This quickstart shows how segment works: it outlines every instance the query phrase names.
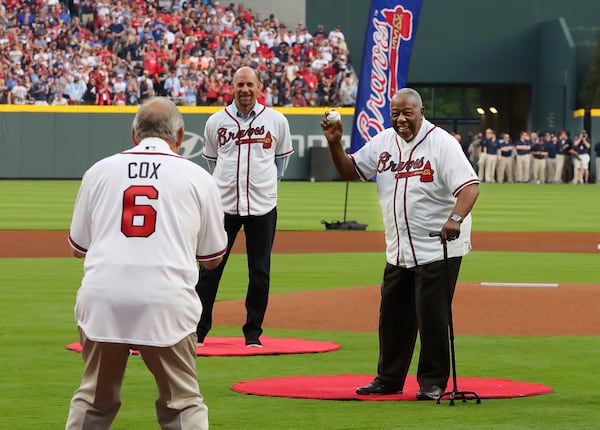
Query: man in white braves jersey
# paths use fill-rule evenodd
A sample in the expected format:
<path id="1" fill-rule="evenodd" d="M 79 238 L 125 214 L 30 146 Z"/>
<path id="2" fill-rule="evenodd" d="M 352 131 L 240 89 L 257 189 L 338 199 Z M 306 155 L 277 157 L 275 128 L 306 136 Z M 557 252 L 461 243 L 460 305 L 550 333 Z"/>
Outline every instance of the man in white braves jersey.
<path id="1" fill-rule="evenodd" d="M 325 120 L 321 123 L 335 165 L 342 178 L 348 180 L 367 180 L 377 174 L 377 186 L 384 222 L 386 242 L 386 264 L 381 291 L 379 330 L 380 345 L 377 375 L 370 384 L 357 388 L 357 394 L 372 395 L 402 393 L 418 333 L 420 337 L 421 347 L 417 376 L 420 387 L 417 399 L 437 399 L 444 393 L 450 373 L 448 327 L 449 321 L 448 278 L 453 293 L 462 258 L 470 249 L 471 210 L 479 193 L 479 179 L 455 138 L 425 119 L 421 96 L 414 89 L 402 88 L 391 99 L 391 127 L 379 133 L 360 149 L 351 155 L 345 153 L 341 144 L 342 129 L 339 122 L 330 124 Z M 438 238 L 428 236 L 430 232 L 439 232 L 443 242 L 448 242 L 448 271 L 443 259 L 443 249 Z"/>
<path id="2" fill-rule="evenodd" d="M 82 429 L 109 429 L 120 407 L 120 391 L 130 350 L 137 350 L 157 382 L 158 398 L 155 403 L 158 421 L 162 429 L 208 429 L 207 408 L 199 391 L 196 369 L 196 328 L 203 307 L 194 289 L 198 277 L 197 260 L 205 268 L 215 268 L 222 260 L 227 244 L 222 218 L 222 208 L 216 184 L 203 168 L 177 154 L 184 135 L 183 118 L 173 103 L 165 98 L 154 98 L 141 105 L 133 121 L 132 132 L 133 148 L 99 161 L 84 174 L 74 208 L 69 237 L 75 257 L 85 257 L 83 281 L 77 295 L 75 309 L 85 369 L 80 387 L 73 396 L 66 426 L 67 430 Z"/>
<path id="3" fill-rule="evenodd" d="M 270 261 L 277 220 L 277 189 L 293 150 L 288 121 L 282 114 L 258 103 L 257 99 L 261 86 L 256 72 L 251 67 L 241 67 L 233 76 L 234 102 L 208 119 L 204 131 L 204 145 L 202 155 L 207 160 L 220 192 L 225 215 L 225 227 L 228 238 L 228 250 L 221 265 L 215 270 L 200 269 L 200 275 L 196 290 L 203 304 L 203 313 L 197 330 L 198 342 L 202 344 L 212 325 L 212 311 L 222 273 L 237 235 L 243 225 L 245 234 L 249 273 L 249 281 L 245 303 L 247 312 L 246 321 L 242 328 L 247 346 L 261 347 L 262 324 L 267 307 L 270 284 Z"/>

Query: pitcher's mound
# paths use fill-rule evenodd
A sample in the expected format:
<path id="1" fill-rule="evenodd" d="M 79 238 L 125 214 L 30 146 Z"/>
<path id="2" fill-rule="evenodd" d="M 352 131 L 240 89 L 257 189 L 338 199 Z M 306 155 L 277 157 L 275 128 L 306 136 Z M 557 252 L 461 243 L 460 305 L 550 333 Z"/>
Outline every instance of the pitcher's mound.
<path id="1" fill-rule="evenodd" d="M 358 400 L 391 401 L 416 400 L 416 393 L 419 388 L 415 376 L 407 376 L 403 394 L 383 395 L 359 395 L 355 393 L 357 387 L 368 384 L 374 376 L 364 375 L 323 375 L 321 376 L 297 376 L 274 378 L 269 378 L 238 382 L 232 386 L 233 390 L 242 393 L 266 396 L 311 399 L 336 400 Z M 471 391 L 477 393 L 481 399 L 492 399 L 521 397 L 545 394 L 552 392 L 551 388 L 538 383 L 520 382 L 507 379 L 467 377 L 457 377 L 457 387 L 459 391 Z M 453 387 L 451 378 L 448 383 L 447 391 L 451 391 Z M 455 395 L 455 402 L 463 398 Z M 448 400 L 449 396 L 445 396 L 441 401 Z M 475 397 L 466 395 L 467 400 Z"/>
<path id="2" fill-rule="evenodd" d="M 332 342 L 311 340 L 292 338 L 275 338 L 263 336 L 260 339 L 263 345 L 261 348 L 255 347 L 246 347 L 244 337 L 208 337 L 205 339 L 204 346 L 198 346 L 196 352 L 198 356 L 244 356 L 267 355 L 290 354 L 316 353 L 333 351 L 342 348 L 339 344 Z M 81 352 L 82 348 L 79 342 L 74 342 L 66 346 L 66 348 L 77 352 Z M 131 353 L 138 354 L 135 350 Z"/>

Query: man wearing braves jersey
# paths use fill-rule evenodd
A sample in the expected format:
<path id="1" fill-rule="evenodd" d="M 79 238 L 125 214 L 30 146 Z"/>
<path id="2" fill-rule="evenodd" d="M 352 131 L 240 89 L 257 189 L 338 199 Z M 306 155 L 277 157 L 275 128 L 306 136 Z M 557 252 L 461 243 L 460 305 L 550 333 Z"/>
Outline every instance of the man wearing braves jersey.
<path id="1" fill-rule="evenodd" d="M 446 132 L 425 119 L 421 96 L 414 89 L 402 88 L 391 99 L 391 127 L 379 133 L 360 149 L 351 155 L 345 153 L 341 144 L 342 129 L 339 122 L 330 124 L 325 120 L 320 123 L 328 142 L 332 159 L 341 177 L 347 180 L 367 180 L 377 174 L 377 186 L 384 222 L 386 242 L 386 263 L 381 290 L 381 300 L 379 326 L 379 359 L 376 377 L 370 384 L 357 388 L 357 394 L 372 395 L 402 393 L 418 334 L 420 338 L 421 349 L 416 376 L 421 389 L 416 393 L 419 400 L 437 399 L 444 393 L 450 373 L 448 328 L 449 322 L 449 294 L 453 294 L 462 258 L 470 249 L 470 212 L 478 196 L 480 181 L 456 140 Z M 440 240 L 448 243 L 448 265 L 445 264 Z M 440 232 L 440 239 L 430 237 L 429 232 Z M 453 290 L 448 292 L 448 282 Z"/>
<path id="2" fill-rule="evenodd" d="M 120 391 L 130 350 L 137 350 L 156 381 L 159 393 L 155 405 L 159 425 L 164 429 L 208 429 L 207 408 L 199 391 L 196 369 L 196 327 L 203 307 L 194 289 L 198 276 L 197 259 L 202 267 L 214 268 L 221 262 L 227 243 L 222 217 L 222 208 L 216 184 L 209 174 L 198 165 L 177 155 L 184 136 L 183 118 L 173 103 L 165 98 L 154 98 L 141 105 L 133 121 L 132 132 L 133 148 L 99 161 L 84 174 L 75 204 L 68 240 L 76 257 L 85 258 L 83 279 L 77 295 L 75 310 L 85 368 L 81 384 L 72 399 L 66 429 L 109 429 L 120 407 Z"/>
<path id="3" fill-rule="evenodd" d="M 249 274 L 249 281 L 245 304 L 247 312 L 246 321 L 242 328 L 246 345 L 250 347 L 261 347 L 262 325 L 267 306 L 270 284 L 270 269 L 271 251 L 276 228 L 277 214 L 277 189 L 293 150 L 288 121 L 282 114 L 257 102 L 261 86 L 256 72 L 251 67 L 241 67 L 233 76 L 234 102 L 207 119 L 204 132 L 204 145 L 202 155 L 207 160 L 220 192 L 225 216 L 225 227 L 228 238 L 228 250 L 221 265 L 214 270 L 201 269 L 196 290 L 203 304 L 203 313 L 197 329 L 198 342 L 202 344 L 212 325 L 212 311 L 222 273 L 238 232 L 244 227 Z"/>

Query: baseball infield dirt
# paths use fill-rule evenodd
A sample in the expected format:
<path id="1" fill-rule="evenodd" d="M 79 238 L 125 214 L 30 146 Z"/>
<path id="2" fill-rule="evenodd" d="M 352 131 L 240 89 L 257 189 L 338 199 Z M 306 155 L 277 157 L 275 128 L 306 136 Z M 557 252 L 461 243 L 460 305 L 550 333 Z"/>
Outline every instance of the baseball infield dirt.
<path id="1" fill-rule="evenodd" d="M 459 282 L 453 304 L 454 327 L 457 334 L 490 335 L 600 335 L 600 314 L 596 309 L 600 300 L 600 285 L 560 284 L 556 287 L 509 287 L 483 286 L 478 282 Z M 264 326 L 267 335 L 269 327 L 298 329 L 367 332 L 376 332 L 379 301 L 379 286 L 369 286 L 311 292 L 276 294 L 276 286 L 272 286 L 272 292 Z M 600 233 L 503 233 L 475 232 L 472 236 L 473 247 L 478 250 L 546 252 L 597 253 L 600 240 Z M 276 236 L 273 253 L 350 252 L 384 252 L 383 232 L 345 231 L 279 231 Z M 71 255 L 66 231 L 0 231 L 0 258 L 24 258 L 65 257 Z M 216 302 L 214 314 L 214 325 L 242 326 L 245 313 L 243 300 Z M 243 252 L 244 244 L 241 234 L 232 252 Z"/>

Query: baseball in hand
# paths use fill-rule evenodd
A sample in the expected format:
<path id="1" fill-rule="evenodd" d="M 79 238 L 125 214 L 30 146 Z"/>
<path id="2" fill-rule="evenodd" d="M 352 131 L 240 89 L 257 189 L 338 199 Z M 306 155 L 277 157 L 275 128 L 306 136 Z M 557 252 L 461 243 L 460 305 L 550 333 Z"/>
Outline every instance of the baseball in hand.
<path id="1" fill-rule="evenodd" d="M 341 116 L 340 113 L 335 110 L 331 110 L 326 113 L 326 118 L 328 122 L 328 123 L 333 124 L 338 122 L 341 120 Z"/>

